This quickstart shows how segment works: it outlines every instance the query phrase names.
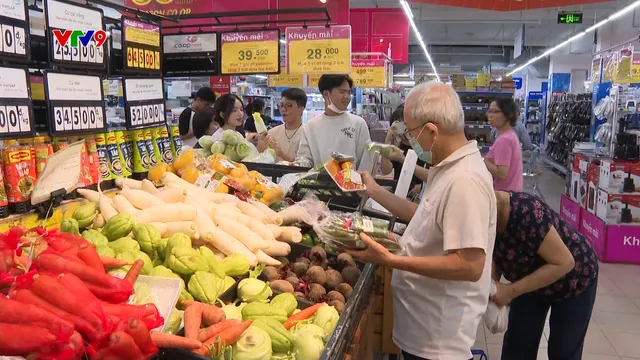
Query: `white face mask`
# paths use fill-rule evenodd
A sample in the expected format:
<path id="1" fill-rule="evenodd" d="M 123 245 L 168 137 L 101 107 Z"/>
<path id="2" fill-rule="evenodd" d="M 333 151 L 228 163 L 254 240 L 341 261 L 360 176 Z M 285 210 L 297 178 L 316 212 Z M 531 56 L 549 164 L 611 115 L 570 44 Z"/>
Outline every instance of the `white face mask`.
<path id="1" fill-rule="evenodd" d="M 344 114 L 346 112 L 345 110 L 341 110 L 336 107 L 335 104 L 333 104 L 329 96 L 328 95 L 326 102 L 327 100 L 329 104 L 327 106 L 328 109 L 340 115 Z"/>

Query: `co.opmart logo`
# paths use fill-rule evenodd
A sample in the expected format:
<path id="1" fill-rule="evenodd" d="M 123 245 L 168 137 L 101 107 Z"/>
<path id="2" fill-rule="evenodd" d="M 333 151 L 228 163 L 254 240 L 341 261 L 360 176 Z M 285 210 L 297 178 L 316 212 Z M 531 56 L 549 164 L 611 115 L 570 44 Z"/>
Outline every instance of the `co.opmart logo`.
<path id="1" fill-rule="evenodd" d="M 68 44 L 71 48 L 76 48 L 81 46 L 88 47 L 91 40 L 93 40 L 97 47 L 101 47 L 107 39 L 107 33 L 103 30 L 90 30 L 86 31 L 78 30 L 61 30 L 55 29 L 51 31 L 56 40 L 64 47 Z"/>

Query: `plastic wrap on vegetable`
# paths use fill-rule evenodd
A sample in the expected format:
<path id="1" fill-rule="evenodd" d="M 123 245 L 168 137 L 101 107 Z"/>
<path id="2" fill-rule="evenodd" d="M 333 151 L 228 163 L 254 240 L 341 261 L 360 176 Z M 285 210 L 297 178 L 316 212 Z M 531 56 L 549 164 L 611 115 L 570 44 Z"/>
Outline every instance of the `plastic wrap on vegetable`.
<path id="1" fill-rule="evenodd" d="M 330 213 L 325 203 L 312 194 L 307 194 L 303 200 L 277 213 L 282 217 L 284 225 L 290 225 L 300 223 L 305 223 L 312 226 L 317 225 L 320 219 L 330 215 Z"/>
<path id="2" fill-rule="evenodd" d="M 256 112 L 255 111 L 252 115 L 252 116 L 254 120 L 255 126 L 258 134 L 262 134 L 267 132 L 267 129 L 263 119 L 262 118 L 260 113 Z"/>
<path id="3" fill-rule="evenodd" d="M 375 241 L 379 243 L 393 253 L 398 253 L 403 250 L 399 243 L 400 237 L 392 232 L 388 231 L 386 222 L 378 221 L 365 218 L 358 214 L 351 214 L 335 212 L 331 212 L 328 216 L 324 217 L 323 220 L 313 226 L 314 230 L 323 242 L 343 249 L 358 250 L 364 250 L 367 246 L 360 238 L 360 234 L 364 233 L 368 235 Z"/>
<path id="4" fill-rule="evenodd" d="M 331 159 L 324 163 L 324 167 L 334 181 L 343 192 L 363 191 L 366 190 L 366 186 L 362 182 L 361 176 L 354 170 L 353 170 L 355 158 L 334 152 Z"/>
<path id="5" fill-rule="evenodd" d="M 375 142 L 368 142 L 365 146 L 365 151 L 366 151 L 370 153 L 379 152 L 383 157 L 387 157 L 391 156 L 394 152 L 398 151 L 401 152 L 401 151 L 397 146 L 390 144 L 386 144 Z"/>
<path id="6" fill-rule="evenodd" d="M 252 153 L 248 156 L 243 158 L 242 161 L 245 162 L 271 164 L 275 163 L 275 159 L 273 155 L 271 153 L 264 151 L 266 152 L 260 153 Z"/>

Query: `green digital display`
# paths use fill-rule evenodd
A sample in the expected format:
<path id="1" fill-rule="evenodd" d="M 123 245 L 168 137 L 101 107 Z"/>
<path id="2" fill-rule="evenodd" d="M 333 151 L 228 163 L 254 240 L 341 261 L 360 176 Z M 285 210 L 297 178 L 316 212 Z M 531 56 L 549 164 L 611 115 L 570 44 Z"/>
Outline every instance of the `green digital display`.
<path id="1" fill-rule="evenodd" d="M 558 13 L 557 22 L 559 24 L 581 24 L 583 19 L 583 13 L 581 12 L 560 12 L 562 13 Z"/>

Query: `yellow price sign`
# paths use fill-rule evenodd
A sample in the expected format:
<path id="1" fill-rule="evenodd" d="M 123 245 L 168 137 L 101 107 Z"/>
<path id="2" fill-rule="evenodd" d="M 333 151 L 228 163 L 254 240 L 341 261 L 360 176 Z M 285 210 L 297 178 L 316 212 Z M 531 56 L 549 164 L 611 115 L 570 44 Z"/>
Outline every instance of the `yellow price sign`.
<path id="1" fill-rule="evenodd" d="M 591 77 L 590 78 L 592 83 L 595 84 L 600 82 L 601 68 L 602 60 L 601 58 L 597 58 L 592 61 L 591 73 Z"/>
<path id="2" fill-rule="evenodd" d="M 269 87 L 304 87 L 304 75 L 300 74 L 285 74 L 281 73 L 277 75 L 269 75 L 268 79 L 268 83 Z"/>
<path id="3" fill-rule="evenodd" d="M 154 47 L 160 47 L 160 30 L 159 26 L 143 22 L 128 19 L 124 19 L 123 22 L 124 41 L 129 42 L 146 45 Z"/>
<path id="4" fill-rule="evenodd" d="M 619 60 L 618 65 L 616 71 L 616 82 L 629 83 L 632 79 L 632 69 L 633 53 L 634 49 L 632 45 L 631 47 L 620 50 L 619 55 Z"/>
<path id="5" fill-rule="evenodd" d="M 348 24 L 328 27 L 318 26 L 303 28 L 305 27 L 288 27 L 286 30 L 287 52 L 287 73 L 293 73 L 309 74 L 320 73 L 351 73 L 351 28 Z"/>
<path id="6" fill-rule="evenodd" d="M 354 87 L 371 88 L 382 88 L 386 87 L 386 73 L 385 62 L 380 60 L 352 60 L 352 69 L 351 76 L 354 82 Z"/>
<path id="7" fill-rule="evenodd" d="M 235 74 L 278 73 L 280 61 L 279 42 L 280 32 L 276 29 L 274 30 L 252 31 L 242 31 L 222 33 L 221 38 L 221 74 Z"/>
<path id="8" fill-rule="evenodd" d="M 309 74 L 307 80 L 307 87 L 317 87 L 319 82 L 320 76 L 321 78 L 322 74 Z"/>

